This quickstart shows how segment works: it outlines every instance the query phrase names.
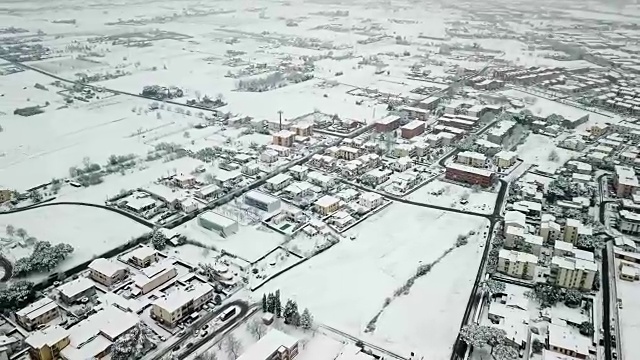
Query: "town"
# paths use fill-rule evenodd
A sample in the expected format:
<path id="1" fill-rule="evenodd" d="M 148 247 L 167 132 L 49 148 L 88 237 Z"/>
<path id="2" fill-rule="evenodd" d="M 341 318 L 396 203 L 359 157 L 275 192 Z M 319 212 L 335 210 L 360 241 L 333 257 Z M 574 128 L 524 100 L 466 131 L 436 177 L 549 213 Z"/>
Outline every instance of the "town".
<path id="1" fill-rule="evenodd" d="M 635 360 L 640 315 L 640 34 L 638 5 L 623 1 L 463 2 L 288 0 L 135 3 L 22 1 L 6 3 L 0 11 L 0 360 L 110 359 L 173 360 Z"/>

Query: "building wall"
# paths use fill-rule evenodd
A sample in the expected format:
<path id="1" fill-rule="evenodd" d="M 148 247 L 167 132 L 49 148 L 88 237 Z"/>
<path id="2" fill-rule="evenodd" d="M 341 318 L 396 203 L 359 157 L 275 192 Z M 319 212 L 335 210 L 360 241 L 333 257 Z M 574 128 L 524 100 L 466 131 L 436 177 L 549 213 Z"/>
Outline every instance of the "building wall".
<path id="1" fill-rule="evenodd" d="M 17 319 L 18 323 L 28 330 L 33 330 L 39 325 L 47 324 L 56 318 L 60 316 L 60 312 L 58 307 L 55 308 L 33 319 L 29 319 L 28 317 L 24 316 L 18 316 Z"/>
<path id="2" fill-rule="evenodd" d="M 1 191 L 0 189 L 0 203 L 11 200 L 11 191 L 6 189 L 2 189 Z"/>
<path id="3" fill-rule="evenodd" d="M 402 137 L 408 139 L 410 139 L 423 133 L 424 133 L 424 125 L 413 129 L 407 129 L 403 128 L 401 129 Z"/>
<path id="4" fill-rule="evenodd" d="M 565 226 L 564 231 L 563 241 L 571 243 L 575 245 L 576 242 L 578 237 L 578 231 L 577 227 L 569 226 Z"/>
<path id="5" fill-rule="evenodd" d="M 468 172 L 463 171 L 451 168 L 447 168 L 445 177 L 451 180 L 458 181 L 470 184 L 477 184 L 484 187 L 488 187 L 492 185 L 492 177 L 486 177 L 479 174 Z"/>
<path id="6" fill-rule="evenodd" d="M 555 279 L 554 283 L 558 285 L 566 288 L 570 288 L 587 290 L 591 290 L 593 286 L 593 281 L 596 273 L 590 271 L 574 270 L 554 266 L 552 269 L 552 280 L 555 275 Z"/>
<path id="7" fill-rule="evenodd" d="M 66 296 L 61 293 L 60 295 L 63 301 L 69 304 L 70 304 L 77 301 L 83 297 L 87 296 L 87 297 L 92 295 L 96 293 L 95 287 L 91 287 L 91 288 L 77 294 L 72 295 L 74 296 L 68 297 Z"/>
<path id="8" fill-rule="evenodd" d="M 175 268 L 174 268 L 170 271 L 168 271 L 161 276 L 158 277 L 147 283 L 142 286 L 141 291 L 144 294 L 148 293 L 154 289 L 168 281 L 176 276 L 177 276 L 177 272 Z"/>
<path id="9" fill-rule="evenodd" d="M 316 211 L 321 214 L 326 215 L 327 215 L 334 212 L 338 210 L 339 206 L 339 202 L 336 202 L 336 203 L 326 206 L 315 205 Z"/>
<path id="10" fill-rule="evenodd" d="M 531 264 L 527 262 L 513 262 L 503 258 L 499 258 L 497 271 L 506 274 L 510 276 L 528 279 L 532 279 L 534 275 L 535 268 L 535 264 Z"/>
<path id="11" fill-rule="evenodd" d="M 157 262 L 158 258 L 158 254 L 154 252 L 154 254 L 148 256 L 142 259 L 140 258 L 135 257 L 131 257 L 130 259 L 136 266 L 141 267 L 147 267 L 151 265 L 152 263 Z"/>
<path id="12" fill-rule="evenodd" d="M 179 322 L 187 316 L 196 311 L 202 308 L 202 306 L 212 299 L 213 295 L 213 289 L 200 297 L 171 312 L 155 304 L 152 305 L 152 313 L 162 322 L 168 326 L 172 327 L 176 326 Z"/>

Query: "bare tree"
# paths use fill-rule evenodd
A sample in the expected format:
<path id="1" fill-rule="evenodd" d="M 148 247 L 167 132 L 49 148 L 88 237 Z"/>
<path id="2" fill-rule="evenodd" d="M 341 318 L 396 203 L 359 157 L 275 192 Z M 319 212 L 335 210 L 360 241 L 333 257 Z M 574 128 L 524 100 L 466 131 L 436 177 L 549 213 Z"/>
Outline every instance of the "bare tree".
<path id="1" fill-rule="evenodd" d="M 227 354 L 231 359 L 237 359 L 237 358 L 240 354 L 242 348 L 242 344 L 241 343 L 233 334 L 229 334 L 226 338 L 224 342 L 224 347 Z"/>
<path id="2" fill-rule="evenodd" d="M 15 234 L 15 227 L 12 225 L 10 224 L 6 226 L 6 230 L 5 230 L 7 235 L 11 237 Z"/>
<path id="3" fill-rule="evenodd" d="M 195 357 L 196 360 L 218 360 L 217 356 L 215 352 L 205 352 Z"/>
<path id="4" fill-rule="evenodd" d="M 265 326 L 260 320 L 261 319 L 254 319 L 247 324 L 247 328 L 249 332 L 259 340 L 260 339 L 266 334 L 266 330 L 267 330 Z"/>

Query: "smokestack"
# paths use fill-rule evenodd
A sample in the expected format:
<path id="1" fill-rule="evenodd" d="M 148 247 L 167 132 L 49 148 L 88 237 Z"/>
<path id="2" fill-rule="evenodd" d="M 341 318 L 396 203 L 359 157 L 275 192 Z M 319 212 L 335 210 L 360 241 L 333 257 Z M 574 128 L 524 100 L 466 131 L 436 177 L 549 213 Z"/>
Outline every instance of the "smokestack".
<path id="1" fill-rule="evenodd" d="M 282 111 L 277 112 L 279 113 L 279 131 L 283 130 L 282 129 Z"/>

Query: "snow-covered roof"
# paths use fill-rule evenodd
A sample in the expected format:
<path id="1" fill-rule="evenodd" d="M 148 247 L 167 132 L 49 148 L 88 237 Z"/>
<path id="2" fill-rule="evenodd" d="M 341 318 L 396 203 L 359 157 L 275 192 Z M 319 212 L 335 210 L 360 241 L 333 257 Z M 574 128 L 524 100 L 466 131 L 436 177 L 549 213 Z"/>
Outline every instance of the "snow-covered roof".
<path id="1" fill-rule="evenodd" d="M 508 211 L 505 213 L 504 220 L 505 224 L 512 224 L 510 225 L 516 224 L 520 225 L 524 227 L 526 223 L 526 215 L 518 211 Z"/>
<path id="2" fill-rule="evenodd" d="M 128 257 L 143 260 L 147 258 L 156 254 L 156 250 L 150 247 L 145 245 L 142 245 L 128 253 Z"/>
<path id="3" fill-rule="evenodd" d="M 447 169 L 452 169 L 465 172 L 468 173 L 472 173 L 485 177 L 489 177 L 493 175 L 493 172 L 489 170 L 468 166 L 456 163 L 449 163 L 451 164 L 447 164 Z"/>
<path id="4" fill-rule="evenodd" d="M 499 152 L 494 156 L 497 158 L 506 160 L 510 160 L 514 158 L 517 158 L 518 154 L 517 152 L 511 151 L 504 151 L 504 150 Z"/>
<path id="5" fill-rule="evenodd" d="M 44 298 L 32 303 L 24 308 L 16 312 L 16 315 L 30 319 L 34 319 L 51 310 L 58 307 L 58 306 L 53 300 L 48 297 L 44 297 Z"/>
<path id="6" fill-rule="evenodd" d="M 633 168 L 624 166 L 616 165 L 615 168 L 616 176 L 618 183 L 629 186 L 633 186 L 637 187 L 639 184 L 636 174 Z"/>
<path id="7" fill-rule="evenodd" d="M 209 184 L 199 189 L 198 192 L 199 193 L 203 196 L 206 196 L 216 192 L 220 191 L 220 187 L 219 187 L 215 184 Z"/>
<path id="8" fill-rule="evenodd" d="M 95 286 L 95 283 L 89 279 L 85 277 L 79 277 L 79 278 L 66 283 L 58 287 L 57 290 L 63 295 L 69 298 L 71 298 L 92 288 Z"/>
<path id="9" fill-rule="evenodd" d="M 285 138 L 288 137 L 295 136 L 295 132 L 293 132 L 289 130 L 283 129 L 272 135 L 276 137 L 281 137 Z"/>
<path id="10" fill-rule="evenodd" d="M 379 194 L 374 192 L 364 192 L 360 197 L 360 199 L 366 200 L 371 202 L 376 201 L 382 198 L 382 195 Z"/>
<path id="11" fill-rule="evenodd" d="M 256 343 L 254 344 L 238 357 L 237 360 L 263 360 L 269 357 L 280 348 L 284 346 L 289 350 L 297 344 L 298 340 L 293 337 L 275 329 L 272 329 Z"/>
<path id="12" fill-rule="evenodd" d="M 97 258 L 89 264 L 88 268 L 104 275 L 110 277 L 114 276 L 118 271 L 122 270 L 126 270 L 125 266 L 111 260 L 102 258 Z"/>
<path id="13" fill-rule="evenodd" d="M 501 249 L 499 253 L 499 258 L 505 259 L 514 262 L 525 262 L 537 264 L 538 257 L 532 254 L 523 252 L 513 251 L 514 250 Z"/>
<path id="14" fill-rule="evenodd" d="M 269 195 L 255 190 L 251 190 L 253 191 L 250 191 L 245 194 L 245 198 L 248 198 L 259 202 L 268 204 L 273 203 L 279 201 L 279 199 L 275 197 Z"/>
<path id="15" fill-rule="evenodd" d="M 155 199 L 154 199 L 150 197 L 143 197 L 141 198 L 133 198 L 129 200 L 126 201 L 126 205 L 130 208 L 134 210 L 138 211 L 151 205 L 155 204 Z"/>
<path id="16" fill-rule="evenodd" d="M 551 262 L 552 266 L 555 266 L 569 270 L 576 270 L 589 271 L 593 272 L 597 271 L 597 264 L 593 261 L 586 260 L 575 258 L 571 258 L 558 256 L 554 256 Z"/>
<path id="17" fill-rule="evenodd" d="M 458 157 L 463 157 L 480 160 L 485 160 L 487 156 L 481 153 L 469 151 L 463 151 L 459 153 L 458 152 Z"/>
<path id="18" fill-rule="evenodd" d="M 328 207 L 336 203 L 339 203 L 340 200 L 337 198 L 329 195 L 325 195 L 317 200 L 316 200 L 315 204 L 321 207 Z"/>
<path id="19" fill-rule="evenodd" d="M 307 172 L 310 169 L 306 166 L 300 165 L 295 165 L 289 169 L 289 171 L 299 173 Z"/>
<path id="20" fill-rule="evenodd" d="M 174 312 L 188 303 L 200 298 L 213 291 L 213 287 L 206 283 L 195 283 L 191 288 L 183 289 L 177 289 L 164 297 L 156 299 L 153 304 L 154 305 L 159 307 L 170 313 Z"/>
<path id="21" fill-rule="evenodd" d="M 414 130 L 425 126 L 425 122 L 418 120 L 414 120 L 402 126 L 401 129 L 410 130 Z"/>
<path id="22" fill-rule="evenodd" d="M 54 325 L 32 333 L 30 336 L 25 339 L 25 342 L 33 348 L 40 349 L 46 345 L 51 346 L 57 343 L 61 340 L 69 336 L 69 332 L 65 329 L 58 325 Z"/>
<path id="23" fill-rule="evenodd" d="M 554 324 L 549 324 L 548 329 L 549 345 L 559 348 L 573 351 L 577 354 L 588 355 L 589 350 L 590 339 L 577 333 L 566 326 L 561 326 Z"/>
<path id="24" fill-rule="evenodd" d="M 207 211 L 199 215 L 199 218 L 211 223 L 216 224 L 224 228 L 235 225 L 236 221 L 232 219 L 217 213 L 213 211 Z"/>
<path id="25" fill-rule="evenodd" d="M 371 360 L 374 358 L 367 354 L 362 352 L 362 348 L 359 347 L 354 344 L 346 344 L 342 349 L 339 355 L 334 360 Z"/>
<path id="26" fill-rule="evenodd" d="M 267 184 L 268 183 L 272 185 L 278 185 L 290 180 L 293 178 L 289 175 L 284 173 L 280 173 L 267 180 Z"/>
<path id="27" fill-rule="evenodd" d="M 400 119 L 400 117 L 398 116 L 393 115 L 389 115 L 377 120 L 376 123 L 383 124 L 389 124 L 394 122 Z"/>

